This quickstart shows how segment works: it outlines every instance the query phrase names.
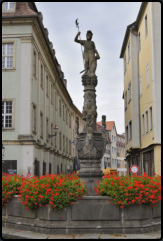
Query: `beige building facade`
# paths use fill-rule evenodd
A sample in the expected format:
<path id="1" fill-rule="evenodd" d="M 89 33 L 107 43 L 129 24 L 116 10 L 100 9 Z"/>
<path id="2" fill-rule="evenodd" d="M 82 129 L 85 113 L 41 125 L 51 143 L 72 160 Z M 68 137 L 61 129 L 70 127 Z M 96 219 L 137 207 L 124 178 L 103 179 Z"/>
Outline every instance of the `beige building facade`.
<path id="1" fill-rule="evenodd" d="M 125 35 L 121 51 L 120 58 L 123 58 L 124 64 L 124 90 L 123 94 L 124 102 L 125 129 L 126 143 L 126 158 L 128 166 L 128 175 L 129 173 L 129 169 L 131 165 L 135 164 L 139 166 L 139 174 L 146 172 L 148 176 L 153 176 L 154 173 L 161 174 L 161 3 L 157 2 L 142 2 L 136 21 L 128 26 Z"/>

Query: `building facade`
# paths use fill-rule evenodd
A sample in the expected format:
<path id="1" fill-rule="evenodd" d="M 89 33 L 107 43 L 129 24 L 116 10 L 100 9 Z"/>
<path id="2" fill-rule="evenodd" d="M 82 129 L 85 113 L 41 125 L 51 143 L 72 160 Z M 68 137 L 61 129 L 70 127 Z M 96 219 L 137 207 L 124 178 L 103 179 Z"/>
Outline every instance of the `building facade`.
<path id="1" fill-rule="evenodd" d="M 107 143 L 105 152 L 103 157 L 101 160 L 101 169 L 111 168 L 116 169 L 117 169 L 118 173 L 119 176 L 128 174 L 127 173 L 126 162 L 124 161 L 125 157 L 125 150 L 124 135 L 121 135 L 117 134 L 115 122 L 113 121 L 106 121 L 106 136 L 108 143 Z M 102 124 L 101 122 L 97 122 L 97 130 L 102 133 Z"/>
<path id="2" fill-rule="evenodd" d="M 119 174 L 119 176 L 124 175 L 128 174 L 127 173 L 127 164 L 125 158 L 125 136 L 126 135 L 122 134 L 123 135 L 117 134 L 116 139 L 117 155 L 117 170 Z"/>
<path id="3" fill-rule="evenodd" d="M 135 164 L 139 166 L 139 174 L 145 172 L 150 176 L 161 173 L 161 3 L 157 2 L 142 2 L 136 21 L 128 26 L 125 35 L 121 51 L 120 58 L 123 58 L 124 64 L 124 90 L 123 94 L 124 102 L 125 129 L 126 143 L 126 156 L 128 171 L 129 175 L 129 169 L 131 165 Z"/>
<path id="4" fill-rule="evenodd" d="M 3 159 L 2 172 L 10 173 L 10 170 L 20 175 L 35 175 L 40 176 L 46 173 L 56 174 L 72 172 L 73 164 L 73 159 L 76 154 L 73 144 L 75 124 L 75 117 L 79 117 L 79 131 L 81 131 L 83 126 L 81 113 L 73 103 L 67 89 L 67 81 L 64 77 L 64 74 L 59 63 L 58 63 L 53 45 L 48 36 L 48 29 L 44 28 L 42 12 L 38 12 L 35 2 L 22 2 L 8 3 L 6 2 L 2 4 L 2 143 L 5 148 L 5 155 Z M 51 137 L 48 135 L 54 135 L 56 125 L 58 128 L 58 132 L 56 136 Z"/>

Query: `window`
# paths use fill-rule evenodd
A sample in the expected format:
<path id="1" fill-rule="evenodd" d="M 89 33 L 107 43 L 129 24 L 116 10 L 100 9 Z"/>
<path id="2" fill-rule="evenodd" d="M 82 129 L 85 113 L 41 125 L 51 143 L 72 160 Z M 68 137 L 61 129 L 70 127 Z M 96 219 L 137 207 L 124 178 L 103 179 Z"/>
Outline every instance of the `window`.
<path id="1" fill-rule="evenodd" d="M 2 128 L 13 128 L 13 102 L 11 101 L 3 102 L 2 100 Z"/>
<path id="2" fill-rule="evenodd" d="M 46 74 L 46 94 L 48 98 L 48 76 Z"/>
<path id="3" fill-rule="evenodd" d="M 112 136 L 112 143 L 113 141 L 113 134 Z"/>
<path id="4" fill-rule="evenodd" d="M 14 6 L 15 8 L 14 3 L 15 2 L 4 2 L 3 5 L 3 10 L 14 10 Z"/>
<path id="5" fill-rule="evenodd" d="M 36 78 L 36 52 L 34 50 L 33 55 L 33 74 Z"/>
<path id="6" fill-rule="evenodd" d="M 140 76 L 139 79 L 139 85 L 140 97 L 142 96 L 142 76 Z"/>
<path id="7" fill-rule="evenodd" d="M 147 14 L 145 17 L 145 36 L 146 38 L 148 34 L 148 30 L 147 19 Z"/>
<path id="8" fill-rule="evenodd" d="M 69 155 L 71 155 L 71 142 L 70 144 L 71 140 L 69 140 Z"/>
<path id="9" fill-rule="evenodd" d="M 138 50 L 140 53 L 141 47 L 141 36 L 139 31 L 138 40 Z"/>
<path id="10" fill-rule="evenodd" d="M 112 146 L 112 153 L 114 153 L 114 150 Z"/>
<path id="11" fill-rule="evenodd" d="M 149 62 L 146 66 L 146 79 L 147 89 L 149 86 Z"/>
<path id="12" fill-rule="evenodd" d="M 14 65 L 13 66 L 14 50 L 14 43 L 7 43 L 9 44 L 5 43 L 7 44 L 2 44 L 2 69 L 13 69 Z"/>
<path id="13" fill-rule="evenodd" d="M 51 103 L 53 106 L 53 84 L 51 84 Z"/>
<path id="14" fill-rule="evenodd" d="M 41 63 L 41 80 L 40 84 L 43 89 L 43 67 Z"/>
<path id="15" fill-rule="evenodd" d="M 49 136 L 47 135 L 49 135 L 48 131 L 49 121 L 47 117 L 46 120 L 46 140 L 48 143 Z"/>
<path id="16" fill-rule="evenodd" d="M 35 174 L 38 178 L 39 177 L 39 173 L 40 163 L 38 160 L 35 160 L 34 165 L 34 176 Z"/>
<path id="17" fill-rule="evenodd" d="M 55 135 L 55 148 L 57 148 L 57 136 L 59 135 Z"/>
<path id="18" fill-rule="evenodd" d="M 61 100 L 59 100 L 59 114 L 61 117 Z"/>
<path id="19" fill-rule="evenodd" d="M 146 111 L 146 133 L 148 133 L 148 111 Z"/>
<path id="20" fill-rule="evenodd" d="M 66 124 L 68 124 L 68 117 L 67 108 L 66 111 Z"/>
<path id="21" fill-rule="evenodd" d="M 49 174 L 53 174 L 51 172 L 51 163 L 49 163 Z"/>
<path id="22" fill-rule="evenodd" d="M 33 103 L 33 128 L 32 129 L 35 134 L 36 132 L 36 107 Z"/>
<path id="23" fill-rule="evenodd" d="M 124 73 L 125 73 L 127 68 L 126 65 L 126 56 L 125 54 L 124 61 Z"/>
<path id="24" fill-rule="evenodd" d="M 152 107 L 149 108 L 149 112 L 150 124 L 150 129 L 151 131 L 153 127 L 152 120 Z"/>
<path id="25" fill-rule="evenodd" d="M 64 104 L 63 107 L 63 120 L 65 120 L 64 111 Z"/>
<path id="26" fill-rule="evenodd" d="M 63 152 L 65 152 L 65 136 L 63 134 Z"/>
<path id="27" fill-rule="evenodd" d="M 126 143 L 128 143 L 128 126 L 126 126 Z"/>
<path id="28" fill-rule="evenodd" d="M 53 135 L 53 124 L 51 122 L 51 135 Z M 51 137 L 51 145 L 53 145 L 53 137 Z"/>
<path id="29" fill-rule="evenodd" d="M 130 103 L 131 99 L 131 83 L 130 81 L 128 88 L 128 99 L 129 97 L 128 103 Z"/>
<path id="30" fill-rule="evenodd" d="M 114 142 L 116 142 L 115 135 L 114 137 Z"/>
<path id="31" fill-rule="evenodd" d="M 68 153 L 68 138 L 66 138 L 66 153 Z"/>
<path id="32" fill-rule="evenodd" d="M 8 174 L 11 174 L 12 171 L 13 174 L 17 174 L 17 160 L 5 160 L 2 164 L 2 173 L 6 172 L 4 173 Z"/>
<path id="33" fill-rule="evenodd" d="M 57 92 L 55 92 L 55 108 L 57 111 Z"/>
<path id="34" fill-rule="evenodd" d="M 127 90 L 125 93 L 125 111 L 127 108 Z"/>
<path id="35" fill-rule="evenodd" d="M 69 113 L 69 126 L 71 129 L 71 115 Z"/>
<path id="36" fill-rule="evenodd" d="M 130 121 L 129 124 L 129 140 L 133 139 L 132 138 L 132 121 Z"/>
<path id="37" fill-rule="evenodd" d="M 46 175 L 46 162 L 43 161 L 43 175 Z"/>
<path id="38" fill-rule="evenodd" d="M 61 131 L 59 134 L 59 147 L 61 151 Z"/>
<path id="39" fill-rule="evenodd" d="M 43 138 L 43 114 L 44 113 L 40 112 L 40 138 Z"/>
<path id="40" fill-rule="evenodd" d="M 144 117 L 144 113 L 142 116 L 142 133 L 144 136 L 145 132 L 145 126 Z"/>
<path id="41" fill-rule="evenodd" d="M 129 64 L 130 56 L 130 43 L 129 41 L 128 48 L 128 62 Z"/>
<path id="42" fill-rule="evenodd" d="M 116 159 L 113 159 L 112 157 L 112 166 L 116 166 Z"/>

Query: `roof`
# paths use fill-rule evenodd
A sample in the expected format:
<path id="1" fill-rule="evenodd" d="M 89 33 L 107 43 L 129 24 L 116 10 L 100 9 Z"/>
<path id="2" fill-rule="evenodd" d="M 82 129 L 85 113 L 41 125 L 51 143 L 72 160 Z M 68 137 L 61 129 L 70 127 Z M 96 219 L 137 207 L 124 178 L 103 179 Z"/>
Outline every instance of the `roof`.
<path id="1" fill-rule="evenodd" d="M 16 2 L 16 11 L 12 12 L 2 12 L 2 17 L 7 16 L 22 16 L 37 15 L 38 11 L 36 6 L 34 2 Z"/>
<path id="2" fill-rule="evenodd" d="M 125 50 L 126 46 L 129 36 L 130 30 L 132 29 L 137 30 L 140 23 L 141 18 L 144 11 L 146 7 L 148 2 L 142 2 L 136 21 L 129 25 L 127 27 L 124 38 L 121 50 L 120 57 L 120 58 L 124 58 L 123 57 Z"/>
<path id="3" fill-rule="evenodd" d="M 108 130 L 112 130 L 113 126 L 115 123 L 114 121 L 108 121 L 104 122 L 106 123 L 106 129 Z M 98 122 L 96 123 L 102 126 L 102 122 Z"/>

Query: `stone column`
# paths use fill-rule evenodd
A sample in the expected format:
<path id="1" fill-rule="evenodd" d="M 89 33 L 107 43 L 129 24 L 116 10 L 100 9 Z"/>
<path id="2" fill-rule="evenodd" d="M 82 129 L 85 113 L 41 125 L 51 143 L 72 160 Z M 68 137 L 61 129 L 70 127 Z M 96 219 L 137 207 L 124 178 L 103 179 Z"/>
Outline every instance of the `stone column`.
<path id="1" fill-rule="evenodd" d="M 82 114 L 83 114 L 84 127 L 82 132 L 78 134 L 78 131 L 76 131 L 75 141 L 74 143 L 78 152 L 78 156 L 80 160 L 80 170 L 78 175 L 82 181 L 86 182 L 86 188 L 88 188 L 88 192 L 90 196 L 95 196 L 96 194 L 93 188 L 97 184 L 94 182 L 101 180 L 103 175 L 101 168 L 101 160 L 100 160 L 103 156 L 106 145 L 105 122 L 103 128 L 103 134 L 99 133 L 96 129 L 96 121 L 97 115 L 96 108 L 97 110 L 96 101 L 96 96 L 95 92 L 96 92 L 95 88 L 97 84 L 97 75 L 91 76 L 86 74 L 82 76 L 82 82 L 84 86 L 84 103 L 83 110 Z"/>

